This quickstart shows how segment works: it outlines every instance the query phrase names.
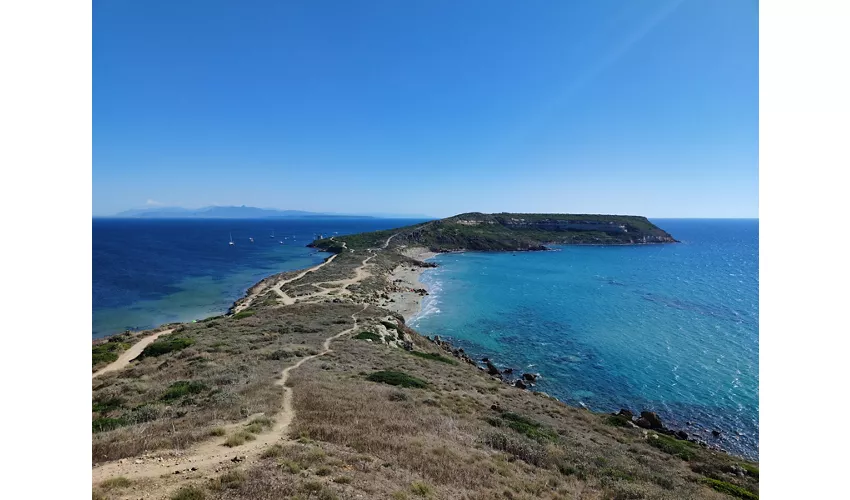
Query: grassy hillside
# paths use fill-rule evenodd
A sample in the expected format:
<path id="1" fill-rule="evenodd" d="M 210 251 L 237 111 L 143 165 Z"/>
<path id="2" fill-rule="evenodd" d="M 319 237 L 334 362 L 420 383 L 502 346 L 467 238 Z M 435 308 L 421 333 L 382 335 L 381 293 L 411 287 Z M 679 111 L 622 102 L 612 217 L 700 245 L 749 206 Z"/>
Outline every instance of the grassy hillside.
<path id="1" fill-rule="evenodd" d="M 378 248 L 390 235 L 397 234 L 391 242 L 392 246 L 423 246 L 435 251 L 473 250 L 478 251 L 515 251 L 544 249 L 546 244 L 633 244 L 668 243 L 676 241 L 672 236 L 643 217 L 635 216 L 581 214 L 532 214 L 504 213 L 496 214 L 469 213 L 396 229 L 344 236 L 314 241 L 311 245 L 330 251 L 339 252 L 344 241 L 350 249 Z"/>

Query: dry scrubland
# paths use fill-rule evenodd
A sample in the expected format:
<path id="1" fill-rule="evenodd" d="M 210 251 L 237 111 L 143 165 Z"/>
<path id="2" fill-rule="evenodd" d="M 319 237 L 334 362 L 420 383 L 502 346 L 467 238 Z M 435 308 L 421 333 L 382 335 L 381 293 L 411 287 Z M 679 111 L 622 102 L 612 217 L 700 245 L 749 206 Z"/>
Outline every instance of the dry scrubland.
<path id="1" fill-rule="evenodd" d="M 342 252 L 333 263 L 281 288 L 291 297 L 331 289 L 336 295 L 306 296 L 304 303 L 282 306 L 269 280 L 247 310 L 179 328 L 154 342 L 126 369 L 93 379 L 93 464 L 178 453 L 209 441 L 236 454 L 258 436 L 268 435 L 285 397 L 279 382 L 283 369 L 323 350 L 323 341 L 353 327 L 352 315 L 357 315 L 358 327 L 330 343 L 331 352 L 308 360 L 288 374 L 295 417 L 285 433 L 255 455 L 177 476 L 168 470 L 143 478 L 115 476 L 93 484 L 93 498 L 252 499 L 304 498 L 308 499 L 388 498 L 393 499 L 521 499 L 758 498 L 758 465 L 661 434 L 632 427 L 619 418 L 567 406 L 544 395 L 510 387 L 446 353 L 405 326 L 401 317 L 374 305 L 388 283 L 385 275 L 399 265 L 422 265 L 391 248 Z M 362 271 L 362 280 L 342 287 L 327 282 L 353 279 Z"/>

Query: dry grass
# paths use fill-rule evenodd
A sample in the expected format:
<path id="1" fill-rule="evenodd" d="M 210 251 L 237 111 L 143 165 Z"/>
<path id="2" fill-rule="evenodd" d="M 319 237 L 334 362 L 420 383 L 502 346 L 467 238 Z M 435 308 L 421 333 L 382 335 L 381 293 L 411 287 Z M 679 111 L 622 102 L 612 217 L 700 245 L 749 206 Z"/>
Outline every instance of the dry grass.
<path id="1" fill-rule="evenodd" d="M 128 369 L 93 380 L 93 422 L 98 424 L 98 429 L 113 429 L 93 434 L 92 461 L 97 462 L 133 456 L 160 449 L 185 449 L 193 443 L 216 436 L 223 425 L 242 421 L 250 415 L 261 413 L 272 415 L 280 411 L 283 389 L 275 384 L 283 368 L 303 357 L 317 352 L 325 338 L 352 325 L 350 315 L 359 307 L 335 304 L 334 306 L 298 305 L 281 309 L 264 309 L 241 319 L 221 319 L 184 326 L 178 334 L 195 342 L 192 346 L 180 351 L 134 361 Z M 271 426 L 270 421 L 259 420 L 251 423 L 248 432 L 259 433 Z"/>
<path id="2" fill-rule="evenodd" d="M 372 306 L 359 314 L 359 331 L 373 331 L 387 342 L 366 342 L 347 336 L 333 342 L 331 353 L 293 370 L 288 383 L 293 389 L 296 417 L 289 431 L 299 442 L 266 447 L 258 463 L 238 466 L 206 482 L 182 488 L 171 498 L 272 499 L 284 498 L 335 499 L 374 498 L 419 499 L 629 499 L 730 498 L 726 495 L 758 495 L 758 468 L 733 457 L 638 429 L 610 425 L 609 416 L 569 407 L 547 397 L 503 385 L 467 363 L 458 362 L 403 325 L 393 313 Z M 93 380 L 93 419 L 104 431 L 93 434 L 93 461 L 112 460 L 159 449 L 184 449 L 197 440 L 216 439 L 228 446 L 238 446 L 271 428 L 282 403 L 282 387 L 275 385 L 282 369 L 320 350 L 323 339 L 352 326 L 351 314 L 361 310 L 351 299 L 374 303 L 386 281 L 385 273 L 408 258 L 392 253 L 379 253 L 369 264 L 370 278 L 350 287 L 343 303 L 298 304 L 280 308 L 273 292 L 265 292 L 241 318 L 223 318 L 181 327 L 178 335 L 195 343 L 182 351 L 136 361 L 129 369 Z M 320 281 L 350 278 L 368 252 L 341 253 L 334 262 L 292 284 L 291 290 L 315 290 Z M 126 488 L 119 477 L 96 488 L 93 497 Z M 397 347 L 404 341 L 414 343 L 416 355 Z M 227 436 L 223 426 L 239 422 L 245 424 Z"/>

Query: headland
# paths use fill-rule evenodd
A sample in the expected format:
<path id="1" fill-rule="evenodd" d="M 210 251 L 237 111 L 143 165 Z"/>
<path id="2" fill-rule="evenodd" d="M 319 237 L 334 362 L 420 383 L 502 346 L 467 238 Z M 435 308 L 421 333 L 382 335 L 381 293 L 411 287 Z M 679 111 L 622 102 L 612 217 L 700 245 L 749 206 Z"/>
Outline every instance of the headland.
<path id="1" fill-rule="evenodd" d="M 96 342 L 92 352 L 110 353 L 93 360 L 93 497 L 98 498 L 637 498 L 758 498 L 758 465 L 689 440 L 687 435 L 666 428 L 650 409 L 624 409 L 616 414 L 599 414 L 566 405 L 534 389 L 533 374 L 504 375 L 441 340 L 425 338 L 405 324 L 427 292 L 417 278 L 436 251 L 545 251 L 547 244 L 659 244 L 676 242 L 674 238 L 642 217 L 590 215 L 472 213 L 397 229 L 315 240 L 311 246 L 334 253 L 325 262 L 306 270 L 273 275 L 254 286 L 226 315 L 160 329 L 154 341 L 149 332 Z M 133 359 L 128 355 L 136 342 L 145 343 Z"/>

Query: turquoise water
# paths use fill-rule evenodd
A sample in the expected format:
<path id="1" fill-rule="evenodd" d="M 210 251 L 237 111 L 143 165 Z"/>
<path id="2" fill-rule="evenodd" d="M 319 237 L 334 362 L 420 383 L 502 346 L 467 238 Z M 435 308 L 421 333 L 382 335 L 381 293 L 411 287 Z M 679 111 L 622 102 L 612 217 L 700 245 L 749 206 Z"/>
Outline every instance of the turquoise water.
<path id="1" fill-rule="evenodd" d="M 652 246 L 565 246 L 551 252 L 441 254 L 434 259 L 440 267 L 424 272 L 422 280 L 431 289 L 420 314 L 410 323 L 423 334 L 443 336 L 473 355 L 491 357 L 497 365 L 542 374 L 536 388 L 569 403 L 600 411 L 614 411 L 621 408 L 656 410 L 669 427 L 679 428 L 727 450 L 750 457 L 758 455 L 758 285 L 758 220 L 653 220 L 683 243 Z M 722 431 L 720 439 L 711 437 L 713 428 Z"/>

